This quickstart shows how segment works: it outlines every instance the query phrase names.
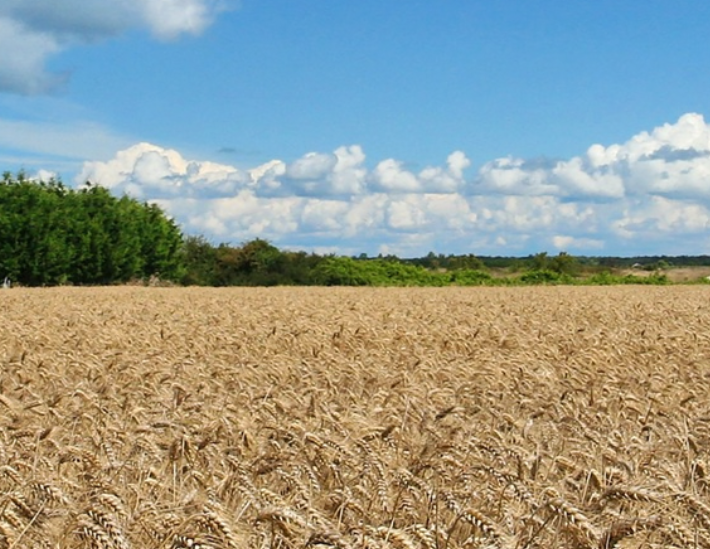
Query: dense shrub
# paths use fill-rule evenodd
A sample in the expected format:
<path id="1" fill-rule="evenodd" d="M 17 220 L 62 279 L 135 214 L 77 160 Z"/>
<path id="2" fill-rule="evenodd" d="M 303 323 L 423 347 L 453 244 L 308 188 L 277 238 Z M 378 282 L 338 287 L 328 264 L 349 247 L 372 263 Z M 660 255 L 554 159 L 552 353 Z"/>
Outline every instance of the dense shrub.
<path id="1" fill-rule="evenodd" d="M 25 285 L 90 284 L 108 284 L 158 276 L 162 279 L 177 280 L 183 275 L 182 234 L 178 227 L 158 206 L 139 202 L 128 197 L 116 198 L 105 188 L 88 185 L 78 190 L 66 188 L 60 181 L 39 182 L 28 180 L 21 172 L 16 178 L 6 172 L 0 184 L 0 275 Z"/>
<path id="2" fill-rule="evenodd" d="M 450 282 L 455 285 L 462 286 L 470 286 L 493 285 L 497 282 L 490 274 L 479 270 L 467 270 L 455 271 L 450 274 Z"/>

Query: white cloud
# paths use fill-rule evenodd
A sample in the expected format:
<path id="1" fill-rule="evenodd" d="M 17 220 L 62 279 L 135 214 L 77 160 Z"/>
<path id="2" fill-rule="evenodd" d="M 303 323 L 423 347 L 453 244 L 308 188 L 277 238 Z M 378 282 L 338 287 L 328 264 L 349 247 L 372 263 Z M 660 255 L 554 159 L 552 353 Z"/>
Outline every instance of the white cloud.
<path id="1" fill-rule="evenodd" d="M 274 178 L 281 176 L 278 186 L 272 181 L 271 190 L 277 189 L 281 193 L 293 193 L 303 196 L 343 196 L 360 194 L 365 191 L 367 171 L 364 166 L 365 156 L 360 146 L 355 145 L 348 147 L 340 147 L 330 154 L 317 153 L 313 152 L 307 154 L 286 167 L 283 173 L 273 173 Z"/>
<path id="2" fill-rule="evenodd" d="M 309 180 L 313 180 L 322 178 L 331 172 L 336 163 L 336 159 L 335 155 L 313 153 L 307 153 L 304 157 L 299 159 L 289 166 L 286 175 L 294 179 Z"/>
<path id="3" fill-rule="evenodd" d="M 585 154 L 566 160 L 504 158 L 485 163 L 466 183 L 465 172 L 471 163 L 461 151 L 450 154 L 443 166 L 429 166 L 417 172 L 406 169 L 404 162 L 389 158 L 367 167 L 365 154 L 359 146 L 340 147 L 331 153 L 311 152 L 290 163 L 277 159 L 247 171 L 223 164 L 186 159 L 176 151 L 144 143 L 122 150 L 107 162 L 87 162 L 78 180 L 92 179 L 117 191 L 160 202 L 188 230 L 222 241 L 240 242 L 257 236 L 271 239 L 279 245 L 325 249 L 372 251 L 397 250 L 408 255 L 424 254 L 432 248 L 442 252 L 525 253 L 551 248 L 579 253 L 612 253 L 616 250 L 642 250 L 653 253 L 691 253 L 705 250 L 710 221 L 710 179 L 708 127 L 700 115 L 690 113 L 674 124 L 639 134 L 623 144 L 590 147 Z M 671 244 L 682 240 L 683 247 Z"/>
<path id="4" fill-rule="evenodd" d="M 510 158 L 500 158 L 486 163 L 480 170 L 472 188 L 474 193 L 486 194 L 491 193 L 522 195 L 555 195 L 560 193 L 560 188 L 551 181 L 549 168 L 531 165 L 522 159 Z"/>
<path id="5" fill-rule="evenodd" d="M 607 147 L 597 144 L 591 146 L 584 155 L 553 163 L 511 158 L 496 159 L 484 164 L 471 188 L 474 193 L 494 193 L 522 195 L 544 195 L 574 198 L 613 200 L 634 195 L 657 194 L 679 198 L 704 196 L 710 198 L 710 187 L 707 183 L 710 172 L 710 128 L 701 114 L 689 113 L 684 115 L 674 124 L 666 124 L 650 132 L 642 132 L 623 144 L 614 144 Z"/>
<path id="6" fill-rule="evenodd" d="M 207 26 L 212 23 L 213 19 L 220 4 L 207 0 L 141 0 L 136 2 L 150 30 L 157 36 L 164 39 L 172 39 L 184 33 L 196 35 L 202 33 Z"/>
<path id="7" fill-rule="evenodd" d="M 555 235 L 552 239 L 552 243 L 555 248 L 562 251 L 568 251 L 578 249 L 586 250 L 595 249 L 600 249 L 604 247 L 604 241 L 587 238 L 579 238 L 567 235 Z"/>
<path id="8" fill-rule="evenodd" d="M 348 203 L 340 200 L 330 200 L 312 199 L 305 202 L 301 211 L 299 227 L 308 231 L 316 232 L 342 232 L 344 228 L 344 222 L 349 210 Z"/>
<path id="9" fill-rule="evenodd" d="M 402 169 L 402 163 L 393 159 L 388 159 L 379 163 L 374 170 L 373 177 L 380 189 L 386 192 L 417 192 L 421 191 L 421 184 L 414 174 L 406 170 Z"/>
<path id="10" fill-rule="evenodd" d="M 344 220 L 344 229 L 342 236 L 346 238 L 355 238 L 359 235 L 366 235 L 375 233 L 384 228 L 386 207 L 389 201 L 387 195 L 380 193 L 369 195 L 359 196 L 347 203 L 347 213 Z"/>
<path id="11" fill-rule="evenodd" d="M 666 148 L 682 151 L 687 150 L 706 151 L 710 150 L 710 130 L 702 115 L 695 113 L 686 113 L 674 124 L 666 124 L 653 130 L 651 133 L 643 132 L 634 137 L 621 148 L 621 156 L 633 161 L 641 159 Z"/>
<path id="12" fill-rule="evenodd" d="M 164 40 L 176 38 L 183 34 L 201 34 L 227 4 L 214 0 L 124 0 L 112 2 L 96 0 L 3 0 L 0 5 L 0 91 L 28 94 L 37 94 L 46 92 L 61 84 L 67 75 L 48 73 L 44 67 L 47 59 L 65 49 L 78 44 L 88 43 L 118 35 L 130 29 L 146 29 L 156 37 Z"/>
<path id="13" fill-rule="evenodd" d="M 557 183 L 558 189 L 564 189 L 568 195 L 577 196 L 612 198 L 621 198 L 625 193 L 624 182 L 621 176 L 615 173 L 607 173 L 602 171 L 589 169 L 582 158 L 577 157 L 565 162 L 560 162 L 551 170 L 551 176 Z"/>
<path id="14" fill-rule="evenodd" d="M 211 162 L 189 161 L 183 158 L 177 151 L 163 148 L 147 143 L 140 143 L 118 152 L 114 158 L 106 162 L 97 161 L 85 162 L 82 170 L 76 179 L 77 183 L 90 181 L 111 189 L 118 193 L 127 193 L 142 198 L 153 199 L 169 197 L 197 197 L 201 198 L 230 197 L 238 193 L 242 189 L 253 187 L 254 181 L 252 174 L 230 166 Z M 255 168 L 254 173 L 261 177 L 265 177 L 273 173 L 280 164 L 273 164 Z"/>
<path id="15" fill-rule="evenodd" d="M 147 29 L 159 38 L 173 38 L 181 34 L 200 34 L 213 20 L 215 15 L 227 8 L 227 2 L 218 0 L 123 0 L 116 2 L 106 2 L 102 0 L 64 0 L 60 2 L 53 0 L 4 0 L 0 6 L 0 17 L 14 21 L 31 30 L 53 35 L 62 41 L 90 41 L 119 34 L 129 29 L 142 27 Z"/>
<path id="16" fill-rule="evenodd" d="M 359 194 L 364 192 L 366 183 L 367 169 L 364 167 L 365 155 L 360 146 L 356 145 L 348 147 L 339 147 L 334 153 L 337 159 L 332 176 L 332 186 L 336 194 L 340 193 L 353 194 Z"/>
<path id="17" fill-rule="evenodd" d="M 456 151 L 447 158 L 447 168 L 429 166 L 415 174 L 403 168 L 403 163 L 394 159 L 388 159 L 380 162 L 375 168 L 372 174 L 372 180 L 374 187 L 383 192 L 400 193 L 454 193 L 465 186 L 463 171 L 470 166 L 470 161 L 462 151 Z"/>
<path id="18" fill-rule="evenodd" d="M 47 74 L 44 70 L 44 62 L 47 57 L 58 52 L 61 48 L 56 38 L 48 34 L 30 30 L 17 21 L 0 16 L 0 51 L 4 52 L 0 58 L 0 91 L 7 91 L 16 93 L 39 94 L 59 85 L 65 78 L 61 75 Z"/>
<path id="19" fill-rule="evenodd" d="M 34 180 L 45 181 L 49 181 L 52 179 L 57 179 L 58 175 L 56 172 L 43 169 L 39 169 L 36 173 L 30 175 L 30 179 Z"/>
<path id="20" fill-rule="evenodd" d="M 647 198 L 633 201 L 632 207 L 626 208 L 621 216 L 614 221 L 613 227 L 616 233 L 625 238 L 653 238 L 653 235 L 684 235 L 689 237 L 695 235 L 706 235 L 710 227 L 710 211 L 706 205 L 685 200 L 678 200 L 657 196 L 652 196 Z"/>
<path id="21" fill-rule="evenodd" d="M 436 220 L 437 225 L 448 229 L 464 231 L 475 225 L 478 220 L 478 214 L 472 210 L 467 198 L 457 193 L 449 194 L 428 194 L 423 196 L 426 203 L 426 209 L 429 215 Z"/>
<path id="22" fill-rule="evenodd" d="M 387 208 L 387 226 L 391 229 L 396 230 L 413 231 L 422 229 L 426 225 L 427 219 L 425 212 L 419 204 L 417 204 L 416 195 L 413 198 L 407 197 L 390 201 Z"/>
<path id="23" fill-rule="evenodd" d="M 451 175 L 458 179 L 463 178 L 463 171 L 471 165 L 470 161 L 462 151 L 455 151 L 447 158 L 447 162 Z"/>

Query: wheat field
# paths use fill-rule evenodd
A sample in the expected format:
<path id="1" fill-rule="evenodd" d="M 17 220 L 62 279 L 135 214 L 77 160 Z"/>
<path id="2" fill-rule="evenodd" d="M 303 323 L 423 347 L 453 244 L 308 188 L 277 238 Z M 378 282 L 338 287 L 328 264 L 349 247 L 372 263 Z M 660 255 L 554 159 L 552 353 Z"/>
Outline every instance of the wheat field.
<path id="1" fill-rule="evenodd" d="M 120 288 L 11 289 L 0 294 L 0 549 L 23 548 L 474 549 L 710 547 L 710 298 L 706 287 L 568 287 L 445 289 L 276 288 L 272 289 Z"/>

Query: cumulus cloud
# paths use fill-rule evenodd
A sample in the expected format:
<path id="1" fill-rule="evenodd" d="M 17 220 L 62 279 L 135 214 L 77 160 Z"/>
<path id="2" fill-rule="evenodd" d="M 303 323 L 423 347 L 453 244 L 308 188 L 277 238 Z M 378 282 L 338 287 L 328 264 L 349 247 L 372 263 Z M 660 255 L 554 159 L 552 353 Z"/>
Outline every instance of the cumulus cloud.
<path id="1" fill-rule="evenodd" d="M 589 250 L 600 249 L 604 247 L 604 241 L 588 238 L 580 238 L 568 235 L 555 235 L 552 239 L 552 244 L 556 249 L 565 251 L 570 250 Z"/>
<path id="2" fill-rule="evenodd" d="M 495 193 L 521 195 L 554 195 L 559 194 L 560 190 L 551 180 L 549 166 L 540 166 L 536 163 L 517 158 L 498 158 L 486 163 L 481 169 L 472 187 L 473 193 L 482 194 Z"/>
<path id="3" fill-rule="evenodd" d="M 130 29 L 139 28 L 145 29 L 158 39 L 167 40 L 176 38 L 183 34 L 198 35 L 210 25 L 218 13 L 226 8 L 226 3 L 216 0 L 123 0 L 119 2 L 107 2 L 100 0 L 3 0 L 0 4 L 0 51 L 4 52 L 0 58 L 0 91 L 27 94 L 40 94 L 55 88 L 65 80 L 67 75 L 46 72 L 45 65 L 48 58 L 71 46 L 92 42 L 118 35 Z"/>
<path id="4" fill-rule="evenodd" d="M 232 197 L 241 190 L 252 185 L 257 177 L 264 177 L 276 167 L 272 165 L 255 168 L 255 176 L 231 166 L 203 161 L 187 161 L 177 151 L 163 148 L 147 143 L 140 143 L 118 152 L 114 158 L 106 162 L 85 162 L 82 170 L 76 179 L 81 182 L 90 181 L 113 190 L 118 193 L 125 193 L 143 199 L 162 199 L 172 197 L 208 199 L 222 197 Z"/>
<path id="5" fill-rule="evenodd" d="M 360 146 L 355 145 L 347 147 L 340 147 L 330 154 L 310 152 L 294 162 L 286 168 L 279 185 L 272 185 L 270 190 L 288 194 L 292 193 L 303 196 L 344 196 L 360 194 L 365 191 L 367 171 L 364 165 L 365 155 Z"/>
<path id="6" fill-rule="evenodd" d="M 149 29 L 158 37 L 164 39 L 172 39 L 184 33 L 197 35 L 203 32 L 205 28 L 211 24 L 217 12 L 223 4 L 208 0 L 140 0 L 135 3 Z"/>
<path id="7" fill-rule="evenodd" d="M 47 74 L 44 70 L 44 62 L 47 57 L 61 50 L 60 44 L 56 38 L 50 35 L 28 29 L 15 20 L 4 18 L 0 15 L 0 51 L 4 52 L 0 59 L 0 91 L 6 91 L 16 93 L 38 94 L 61 84 L 65 77 L 57 74 Z"/>
<path id="8" fill-rule="evenodd" d="M 364 151 L 357 145 L 341 147 L 332 152 L 310 152 L 289 163 L 277 159 L 245 171 L 225 164 L 185 159 L 179 152 L 143 142 L 120 152 L 107 162 L 86 162 L 77 182 L 89 179 L 122 193 L 158 202 L 180 221 L 187 232 L 199 232 L 218 241 L 239 242 L 259 236 L 285 246 L 376 252 L 385 250 L 402 255 L 422 255 L 430 251 L 516 254 L 544 250 L 568 250 L 578 253 L 699 253 L 708 252 L 710 221 L 710 129 L 700 114 L 686 114 L 675 123 L 638 134 L 623 144 L 593 145 L 583 154 L 566 160 L 500 158 L 483 164 L 478 170 L 468 173 L 471 163 L 464 153 L 456 150 L 439 166 L 428 166 L 416 172 L 409 169 L 404 161 L 389 159 L 367 163 Z"/>
<path id="9" fill-rule="evenodd" d="M 643 199 L 633 201 L 613 223 L 613 228 L 617 235 L 629 239 L 639 238 L 645 239 L 668 235 L 705 236 L 710 228 L 710 211 L 707 205 L 697 201 L 671 199 L 660 196 L 650 196 Z"/>
<path id="10" fill-rule="evenodd" d="M 674 124 L 666 124 L 649 132 L 641 132 L 623 144 L 615 144 L 605 147 L 599 144 L 592 145 L 584 155 L 561 161 L 543 163 L 517 158 L 496 159 L 485 164 L 471 187 L 474 193 L 492 193 L 524 195 L 545 195 L 592 200 L 615 200 L 636 195 L 659 194 L 676 198 L 710 196 L 710 186 L 705 183 L 710 173 L 710 128 L 701 114 L 689 113 L 684 115 Z"/>
<path id="11" fill-rule="evenodd" d="M 470 166 L 470 162 L 463 152 L 457 150 L 447 158 L 447 168 L 437 167 L 427 167 L 417 174 L 411 172 L 403 168 L 403 163 L 394 159 L 389 159 L 379 162 L 372 173 L 372 182 L 375 188 L 383 192 L 394 193 L 418 193 L 422 192 L 437 193 L 446 193 L 455 192 L 464 186 L 463 171 Z"/>

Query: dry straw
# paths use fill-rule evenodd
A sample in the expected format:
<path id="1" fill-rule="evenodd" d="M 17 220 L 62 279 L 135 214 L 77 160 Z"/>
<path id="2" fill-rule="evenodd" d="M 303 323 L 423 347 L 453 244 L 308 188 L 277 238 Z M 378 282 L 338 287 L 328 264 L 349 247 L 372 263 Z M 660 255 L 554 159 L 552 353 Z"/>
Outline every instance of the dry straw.
<path id="1" fill-rule="evenodd" d="M 710 375 L 710 316 L 702 287 L 412 289 L 284 288 L 264 289 L 93 288 L 23 289 L 2 294 L 0 331 L 0 548 L 214 549 L 480 549 L 710 547 L 710 499 L 707 466 L 710 431 L 710 393 L 703 390 Z"/>

